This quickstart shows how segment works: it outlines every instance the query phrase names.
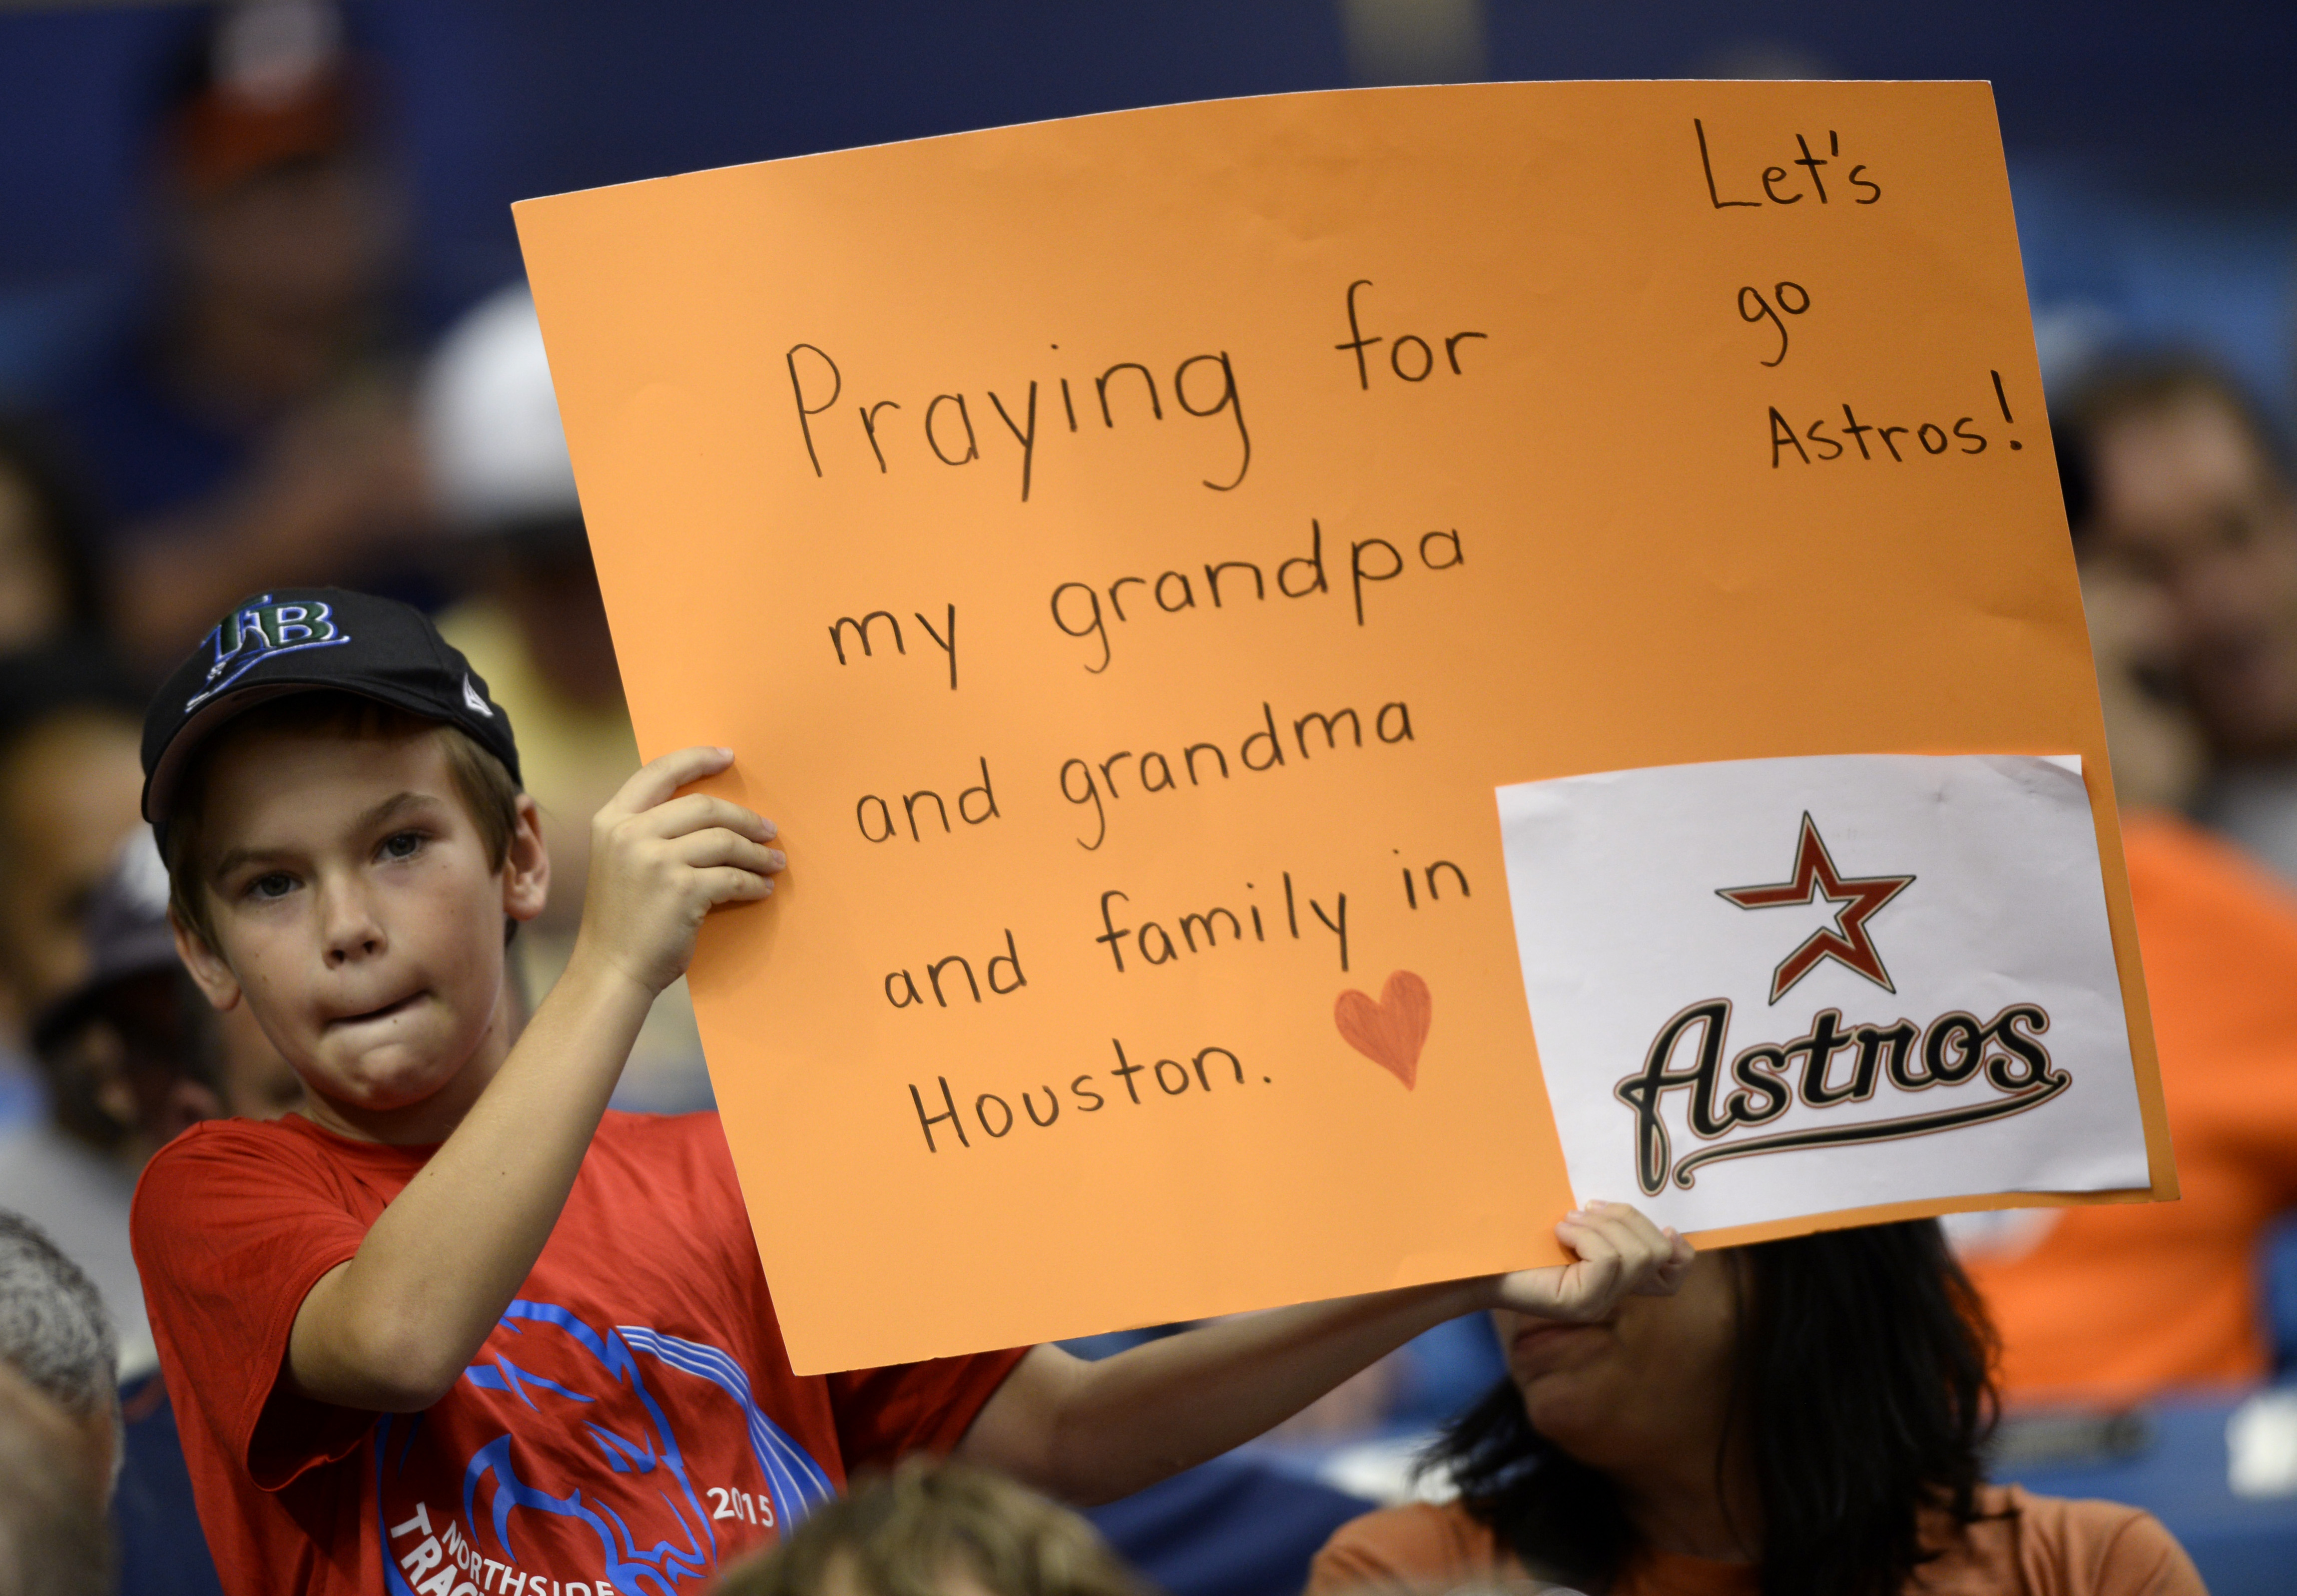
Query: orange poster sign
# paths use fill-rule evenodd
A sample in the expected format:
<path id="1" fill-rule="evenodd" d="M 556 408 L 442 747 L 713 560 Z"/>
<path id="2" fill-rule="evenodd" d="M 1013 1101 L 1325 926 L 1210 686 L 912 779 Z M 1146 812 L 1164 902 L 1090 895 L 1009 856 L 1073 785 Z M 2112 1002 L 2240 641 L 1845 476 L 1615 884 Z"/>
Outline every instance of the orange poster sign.
<path id="1" fill-rule="evenodd" d="M 2010 812 L 2087 788 L 2107 1002 L 2125 1011 L 2138 1172 L 2081 1195 L 2172 1188 L 2095 687 L 2046 427 L 1996 127 L 1982 84 L 1515 84 L 1310 95 L 1141 111 L 742 167 L 523 202 L 516 212 L 633 717 L 647 755 L 704 741 L 738 751 L 724 788 L 778 822 L 792 865 L 773 901 L 712 917 L 691 975 L 711 1074 L 794 1363 L 807 1372 L 902 1360 L 1548 1263 L 1573 1184 L 1537 1048 L 1497 793 L 1593 773 L 1853 754 L 2044 756 L 1968 775 Z M 2084 1094 L 2080 1061 L 2034 1062 L 2056 999 L 1969 998 L 1898 1016 L 1923 891 L 1861 884 L 1931 876 L 1815 810 L 1825 868 L 1787 815 L 1752 851 L 1683 872 L 1768 983 L 1816 907 L 1806 975 L 1738 1002 L 1735 1036 L 1765 1036 L 1791 1088 L 1795 1027 L 1816 1065 L 1792 1112 L 1819 1115 L 1854 1062 L 1877 1114 L 1891 1092 L 1995 1091 L 2034 1125 Z M 1693 1091 L 1695 1032 L 1647 1065 L 1639 1039 L 1589 1097 L 1629 1139 Z M 1725 1234 L 2015 1201 L 1993 1189 L 1847 1198 L 1817 1177 Z M 1667 1200 L 1719 1191 L 1750 1158 L 1703 1164 Z"/>

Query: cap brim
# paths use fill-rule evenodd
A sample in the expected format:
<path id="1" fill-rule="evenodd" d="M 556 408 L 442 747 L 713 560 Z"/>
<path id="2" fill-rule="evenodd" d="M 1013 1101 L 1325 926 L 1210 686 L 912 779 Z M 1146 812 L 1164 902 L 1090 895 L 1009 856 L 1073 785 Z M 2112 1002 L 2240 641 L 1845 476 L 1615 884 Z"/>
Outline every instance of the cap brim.
<path id="1" fill-rule="evenodd" d="M 201 707 L 174 732 L 146 780 L 141 802 L 144 819 L 162 833 L 171 814 L 184 770 L 199 748 L 228 721 L 264 702 L 301 694 L 328 692 L 365 698 L 441 725 L 454 724 L 439 714 L 437 707 L 416 695 L 398 693 L 369 685 L 355 685 L 336 679 L 274 679 L 226 690 Z"/>

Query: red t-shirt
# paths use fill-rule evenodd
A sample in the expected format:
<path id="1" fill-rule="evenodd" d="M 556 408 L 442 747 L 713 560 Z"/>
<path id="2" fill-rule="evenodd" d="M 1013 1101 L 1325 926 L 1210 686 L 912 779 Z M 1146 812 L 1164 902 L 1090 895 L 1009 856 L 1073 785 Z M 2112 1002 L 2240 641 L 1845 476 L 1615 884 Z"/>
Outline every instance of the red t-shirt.
<path id="1" fill-rule="evenodd" d="M 547 1246 L 514 1303 L 449 1394 L 420 1415 L 379 1414 L 318 1404 L 279 1388 L 290 1331 L 303 1298 L 322 1274 L 353 1256 L 367 1230 L 434 1150 L 348 1141 L 301 1120 L 206 1123 L 168 1145 L 147 1166 L 133 1209 L 132 1238 L 202 1524 L 227 1590 L 342 1596 L 686 1596 L 731 1557 L 762 1543 L 842 1487 L 848 1469 L 919 1449 L 949 1450 L 1023 1353 L 1017 1350 L 823 1378 L 793 1374 L 717 1116 L 607 1114 Z"/>

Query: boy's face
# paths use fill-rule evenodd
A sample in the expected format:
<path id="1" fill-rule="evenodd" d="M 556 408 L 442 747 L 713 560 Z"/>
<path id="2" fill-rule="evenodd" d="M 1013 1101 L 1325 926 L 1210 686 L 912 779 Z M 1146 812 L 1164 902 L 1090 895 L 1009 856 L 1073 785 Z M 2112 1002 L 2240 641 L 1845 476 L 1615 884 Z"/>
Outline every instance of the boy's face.
<path id="1" fill-rule="evenodd" d="M 473 1061 L 498 1062 L 509 1037 L 503 987 L 505 915 L 529 919 L 541 909 L 548 877 L 531 802 L 523 798 L 506 866 L 490 869 L 484 841 L 455 785 L 440 736 L 428 731 L 399 736 L 308 735 L 256 729 L 226 736 L 207 763 L 199 861 L 215 946 L 178 932 L 188 966 L 219 1008 L 243 1000 L 313 1095 L 357 1119 L 420 1105 L 457 1080 Z"/>

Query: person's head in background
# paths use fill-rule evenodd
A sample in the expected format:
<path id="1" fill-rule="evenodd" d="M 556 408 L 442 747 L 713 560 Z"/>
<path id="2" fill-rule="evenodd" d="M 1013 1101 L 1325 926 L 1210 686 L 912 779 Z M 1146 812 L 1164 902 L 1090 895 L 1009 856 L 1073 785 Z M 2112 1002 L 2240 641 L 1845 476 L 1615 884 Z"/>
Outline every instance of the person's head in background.
<path id="1" fill-rule="evenodd" d="M 112 1588 L 111 1537 L 102 1499 L 87 1488 L 79 1429 L 61 1407 L 0 1362 L 0 1596 L 106 1596 Z"/>
<path id="2" fill-rule="evenodd" d="M 56 1121 L 69 1134 L 134 1171 L 163 1144 L 194 1123 L 216 1117 L 273 1118 L 297 1106 L 301 1088 L 291 1067 L 243 1008 L 218 1015 L 207 1003 L 177 957 L 168 917 L 169 886 L 166 868 L 148 828 L 138 827 L 125 841 L 87 915 L 86 937 L 91 965 L 84 982 L 35 1018 L 31 1037 Z"/>
<path id="3" fill-rule="evenodd" d="M 424 367 L 417 395 L 418 435 L 435 509 L 449 529 L 469 602 L 440 617 L 441 629 L 473 656 L 529 741 L 532 789 L 541 805 L 557 891 L 534 927 L 543 939 L 571 937 L 580 922 L 591 841 L 588 820 L 622 779 L 627 729 L 620 678 L 531 293 L 522 281 L 498 290 L 468 310 L 444 335 Z M 567 759 L 562 731 L 590 742 L 588 759 Z"/>
<path id="4" fill-rule="evenodd" d="M 190 400 L 227 424 L 263 422 L 325 386 L 375 336 L 378 303 L 396 267 L 399 226 L 395 197 L 369 143 L 366 91 L 346 50 L 341 14 L 327 0 L 236 0 L 208 9 L 174 65 L 161 93 L 151 155 L 169 302 L 163 308 L 164 363 Z"/>
<path id="5" fill-rule="evenodd" d="M 713 1596 L 1147 1596 L 1147 1592 L 1083 1518 L 1000 1476 L 972 1467 L 917 1456 L 902 1462 L 890 1475 L 855 1481 L 848 1494 L 816 1510 L 774 1549 L 727 1572 L 713 1588 Z"/>
<path id="6" fill-rule="evenodd" d="M 2104 552 L 2095 527 L 2095 492 L 2086 429 L 2062 409 L 2051 416 L 2062 489 L 2075 553 L 2117 795 L 2123 810 L 2184 810 L 2199 794 L 2209 770 L 2209 746 L 2199 720 L 2187 702 L 2178 667 L 2177 613 L 2166 591 L 2127 559 Z"/>
<path id="7" fill-rule="evenodd" d="M 2230 379 L 2199 359 L 2164 358 L 2112 366 L 2095 373 L 2061 409 L 2060 447 L 2083 486 L 2080 504 L 2069 506 L 2086 567 L 2151 591 L 2162 653 L 2218 758 L 2235 761 L 2297 754 L 2297 501 L 2273 430 Z"/>
<path id="8" fill-rule="evenodd" d="M 1449 1468 L 1465 1503 L 1535 1575 L 1602 1590 L 1642 1551 L 1761 1564 L 1762 1589 L 1773 1596 L 1886 1596 L 1899 1590 L 1920 1559 L 1930 1519 L 1969 1523 L 1982 1476 L 1978 1447 L 1993 1419 L 1988 1334 L 1979 1302 L 1932 1221 L 1847 1230 L 1700 1254 L 1676 1296 L 1626 1298 L 1612 1320 L 1583 1327 L 1502 1312 L 1494 1316 L 1511 1374 L 1448 1431 L 1430 1459 Z"/>
<path id="9" fill-rule="evenodd" d="M 12 1211 L 0 1209 L 0 1364 L 57 1407 L 68 1421 L 70 1454 L 74 1471 L 93 1501 L 108 1501 L 120 1460 L 120 1418 L 116 1381 L 118 1353 L 112 1328 L 94 1284 L 36 1226 Z"/>
<path id="10" fill-rule="evenodd" d="M 444 335 L 424 370 L 419 398 L 419 426 L 425 464 L 442 520 L 460 533 L 473 583 L 508 612 L 536 670 L 555 692 L 584 708 L 620 703 L 622 687 L 532 296 L 523 281 L 495 292 L 467 313 Z"/>
<path id="11" fill-rule="evenodd" d="M 0 658 L 0 1000 L 19 1026 L 84 979 L 88 959 L 85 939 L 87 914 L 126 835 L 141 825 L 140 697 L 124 682 L 105 654 L 81 640 Z"/>
<path id="12" fill-rule="evenodd" d="M 91 554 L 94 515 L 87 498 L 44 429 L 28 418 L 0 414 L 0 654 L 13 653 L 74 635 L 95 636 L 103 629 Z"/>

